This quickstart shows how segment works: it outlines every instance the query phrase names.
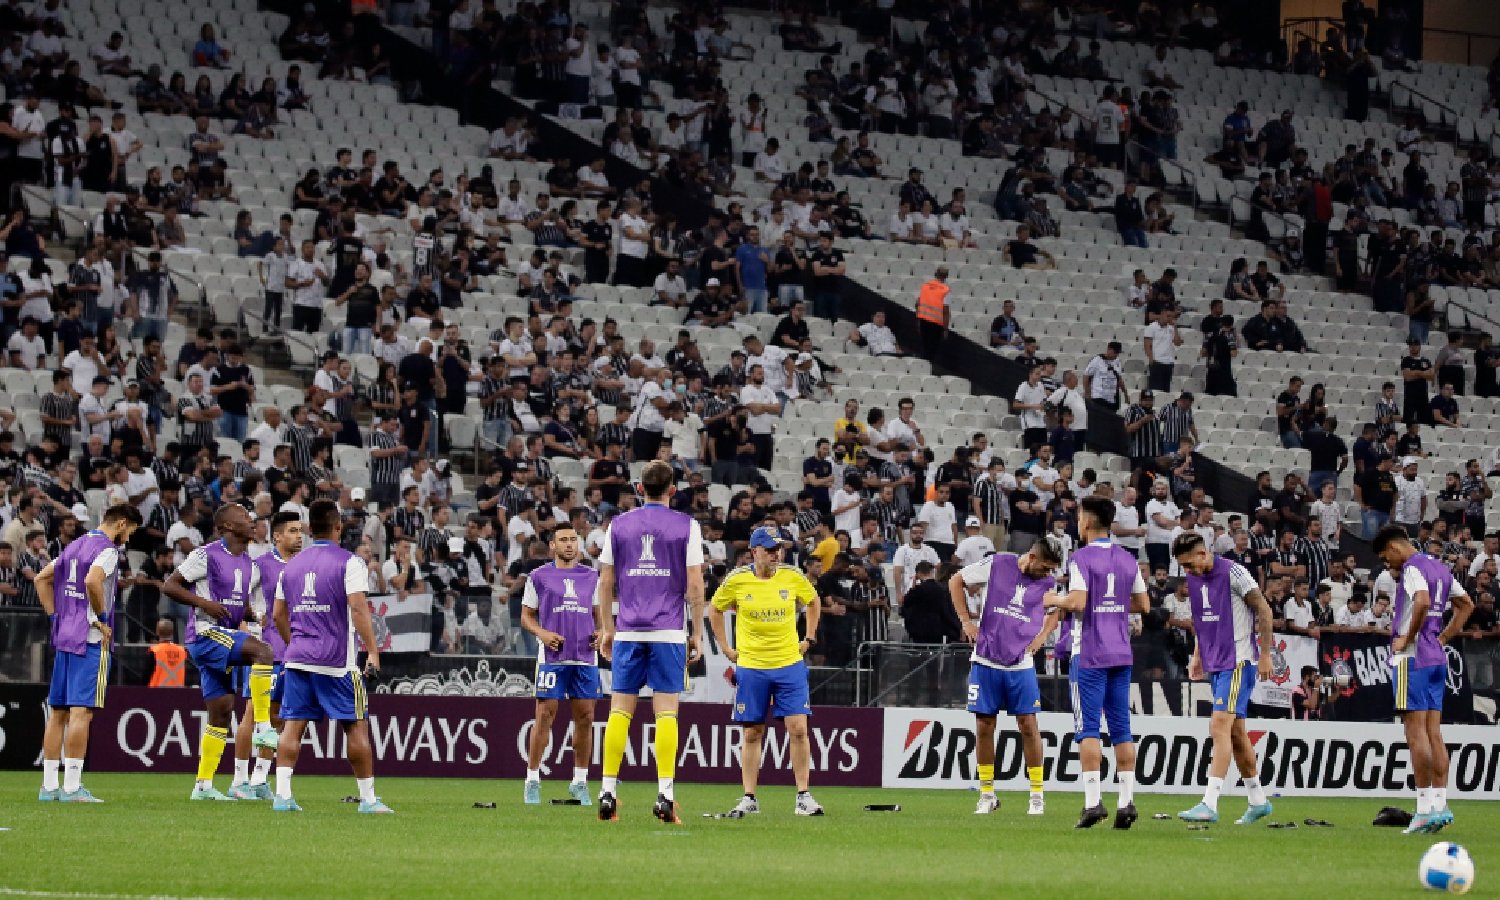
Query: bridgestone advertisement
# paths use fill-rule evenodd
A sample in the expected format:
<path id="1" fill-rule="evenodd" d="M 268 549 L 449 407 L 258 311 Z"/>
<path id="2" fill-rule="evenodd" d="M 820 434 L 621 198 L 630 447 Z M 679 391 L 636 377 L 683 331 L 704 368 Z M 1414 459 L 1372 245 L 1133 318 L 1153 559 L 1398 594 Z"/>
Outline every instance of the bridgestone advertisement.
<path id="1" fill-rule="evenodd" d="M 1362 796 L 1410 791 L 1410 756 L 1400 725 L 1344 722 L 1325 723 L 1284 720 L 1248 720 L 1248 729 L 1261 764 L 1260 779 L 1270 793 L 1292 796 Z M 886 710 L 882 787 L 965 788 L 976 783 L 974 716 L 955 710 L 891 709 Z M 1196 794 L 1206 786 L 1211 753 L 1207 719 L 1135 716 L 1131 718 L 1138 754 L 1136 773 L 1139 789 L 1146 792 Z M 1451 754 L 1450 791 L 1466 799 L 1500 799 L 1500 729 L 1474 726 L 1444 726 L 1444 735 Z M 1081 791 L 1079 758 L 1070 715 L 1043 712 L 1037 716 L 1043 743 L 1045 784 L 1048 791 Z M 1001 718 L 995 774 L 997 789 L 1023 791 L 1027 786 L 1020 734 L 1011 719 Z M 1112 756 L 1106 749 L 1102 774 L 1108 783 L 1113 777 Z"/>

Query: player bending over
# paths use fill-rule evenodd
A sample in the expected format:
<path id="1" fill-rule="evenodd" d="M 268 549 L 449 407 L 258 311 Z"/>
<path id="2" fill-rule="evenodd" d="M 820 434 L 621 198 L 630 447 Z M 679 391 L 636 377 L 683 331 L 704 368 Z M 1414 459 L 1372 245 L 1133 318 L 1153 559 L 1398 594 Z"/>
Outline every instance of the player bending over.
<path id="1" fill-rule="evenodd" d="M 1239 564 L 1212 553 L 1198 533 L 1184 532 L 1172 544 L 1172 554 L 1186 574 L 1196 643 L 1189 667 L 1190 680 L 1210 680 L 1214 699 L 1210 727 L 1213 749 L 1207 789 L 1201 802 L 1178 816 L 1184 821 L 1213 823 L 1218 821 L 1218 802 L 1232 758 L 1245 785 L 1248 797 L 1248 808 L 1235 824 L 1251 824 L 1271 814 L 1273 809 L 1259 781 L 1255 750 L 1244 723 L 1255 681 L 1272 677 L 1272 613 L 1253 576 Z"/>
<path id="2" fill-rule="evenodd" d="M 528 749 L 528 767 L 524 788 L 524 803 L 539 804 L 541 799 L 540 769 L 560 700 L 568 699 L 572 716 L 574 769 L 568 793 L 583 806 L 592 805 L 587 785 L 595 702 L 602 696 L 596 649 L 598 634 L 603 631 L 601 608 L 597 601 L 598 573 L 579 563 L 579 535 L 570 524 L 561 524 L 553 530 L 549 543 L 553 561 L 529 574 L 523 593 L 522 626 L 539 641 L 535 692 L 536 712 Z"/>
<path id="3" fill-rule="evenodd" d="M 996 751 L 996 716 L 1001 709 L 1014 716 L 1021 735 L 1030 791 L 1028 815 L 1044 815 L 1042 743 L 1035 718 L 1042 705 L 1034 658 L 1061 617 L 1059 611 L 1046 611 L 1044 601 L 1056 585 L 1052 574 L 1062 562 L 1061 549 L 1051 538 L 1041 538 L 1021 556 L 1007 553 L 994 554 L 963 568 L 949 579 L 950 595 L 966 640 L 974 642 L 968 686 L 968 710 L 975 714 L 980 795 L 975 814 L 994 813 L 1000 805 L 993 788 Z M 982 606 L 978 622 L 971 619 L 966 597 L 968 587 L 983 587 Z"/>
<path id="4" fill-rule="evenodd" d="M 1448 667 L 1445 646 L 1461 632 L 1475 604 L 1442 561 L 1419 552 L 1400 525 L 1383 527 L 1376 535 L 1372 548 L 1396 577 L 1397 585 L 1392 624 L 1392 680 L 1397 714 L 1401 716 L 1410 753 L 1417 796 L 1417 811 L 1405 833 L 1434 833 L 1454 822 L 1447 804 L 1449 754 L 1440 729 Z M 1442 621 L 1450 605 L 1454 613 L 1446 628 Z"/>
<path id="5" fill-rule="evenodd" d="M 275 514 L 271 521 L 272 549 L 252 560 L 258 572 L 258 585 L 252 601 L 256 622 L 270 624 L 275 589 L 286 563 L 301 550 L 303 535 L 302 520 L 297 512 L 283 511 Z M 228 794 L 235 800 L 273 800 L 268 779 L 274 756 L 274 745 L 253 747 L 252 736 L 261 721 L 255 716 L 253 701 L 240 718 L 235 736 L 234 781 Z M 262 628 L 260 636 L 272 649 L 274 662 L 269 709 L 271 727 L 279 732 L 281 725 L 279 708 L 283 692 L 281 677 L 286 646 L 276 627 Z M 254 700 L 248 677 L 242 680 L 243 697 Z M 252 752 L 255 756 L 253 773 L 249 768 Z"/>
<path id="6" fill-rule="evenodd" d="M 214 527 L 220 539 L 194 549 L 164 582 L 163 592 L 174 601 L 194 608 L 184 632 L 187 649 L 200 674 L 200 685 L 208 716 L 200 741 L 198 773 L 191 800 L 233 800 L 213 787 L 213 780 L 229 738 L 229 727 L 237 695 L 233 668 L 248 665 L 251 698 L 257 725 L 251 740 L 255 747 L 275 747 L 277 735 L 270 722 L 270 703 L 274 658 L 272 648 L 245 627 L 258 625 L 250 599 L 258 587 L 258 571 L 246 552 L 254 534 L 254 522 L 245 507 L 232 503 L 221 506 L 214 516 Z"/>
<path id="7" fill-rule="evenodd" d="M 772 528 L 756 528 L 749 540 L 753 565 L 734 569 L 713 594 L 710 618 L 715 638 L 729 660 L 735 664 L 736 693 L 731 721 L 744 724 L 741 758 L 743 796 L 727 816 L 737 819 L 760 811 L 756 795 L 767 715 L 784 720 L 797 792 L 794 813 L 800 816 L 822 816 L 825 809 L 809 794 L 810 749 L 807 719 L 811 713 L 807 666 L 803 658 L 816 637 L 820 613 L 819 597 L 808 579 L 794 567 L 781 565 L 781 541 Z M 734 646 L 727 639 L 724 612 L 736 611 Z M 806 638 L 799 641 L 797 629 L 799 607 L 806 611 Z"/>
<path id="8" fill-rule="evenodd" d="M 112 626 L 118 591 L 119 550 L 143 522 L 137 508 L 121 503 L 105 512 L 101 526 L 75 539 L 35 577 L 35 588 L 41 605 L 51 620 L 50 639 L 55 652 L 48 698 L 50 710 L 43 737 L 43 785 L 37 798 L 43 802 L 102 803 L 80 782 L 94 709 L 103 708 L 112 646 Z"/>
<path id="9" fill-rule="evenodd" d="M 1109 817 L 1102 803 L 1100 718 L 1105 718 L 1114 748 L 1119 790 L 1114 828 L 1129 829 L 1138 816 L 1133 803 L 1136 751 L 1130 724 L 1130 689 L 1133 658 L 1128 619 L 1133 612 L 1149 613 L 1150 603 L 1135 555 L 1110 540 L 1115 507 L 1112 501 L 1092 496 L 1079 503 L 1079 534 L 1089 543 L 1075 552 L 1069 564 L 1069 583 L 1067 596 L 1050 595 L 1045 605 L 1075 613 L 1069 676 L 1086 803 L 1075 828 L 1088 828 Z"/>
<path id="10" fill-rule="evenodd" d="M 276 783 L 273 811 L 301 811 L 292 794 L 292 779 L 307 722 L 338 721 L 345 735 L 348 759 L 356 777 L 360 813 L 393 813 L 374 792 L 373 755 L 368 726 L 368 698 L 357 659 L 356 631 L 367 651 L 366 670 L 378 674 L 380 662 L 368 598 L 368 569 L 362 559 L 337 545 L 342 523 L 336 503 L 319 499 L 309 507 L 309 524 L 314 543 L 287 563 L 275 592 L 274 623 L 287 645 L 284 658 L 282 714 L 284 724 L 277 750 Z"/>
<path id="11" fill-rule="evenodd" d="M 615 518 L 610 524 L 598 562 L 600 571 L 598 603 L 606 610 L 600 650 L 612 663 L 612 701 L 604 739 L 603 772 L 598 814 L 601 821 L 618 820 L 617 779 L 628 741 L 628 731 L 641 688 L 651 687 L 655 723 L 654 751 L 658 776 L 658 793 L 652 815 L 669 824 L 681 824 L 673 788 L 677 758 L 679 694 L 686 688 L 686 666 L 699 658 L 704 598 L 702 537 L 699 524 L 688 515 L 669 509 L 666 503 L 675 492 L 674 471 L 665 461 L 651 461 L 642 470 L 641 484 L 646 500 L 643 506 Z M 607 612 L 618 603 L 613 618 Z"/>

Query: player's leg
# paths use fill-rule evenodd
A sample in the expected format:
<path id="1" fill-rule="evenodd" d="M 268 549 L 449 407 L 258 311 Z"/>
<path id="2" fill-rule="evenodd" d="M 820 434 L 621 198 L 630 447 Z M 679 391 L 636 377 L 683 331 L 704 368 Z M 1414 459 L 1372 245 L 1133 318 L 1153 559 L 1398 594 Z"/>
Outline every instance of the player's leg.
<path id="1" fill-rule="evenodd" d="M 592 736 L 596 702 L 599 697 L 597 668 L 574 666 L 573 669 L 588 669 L 592 674 L 592 690 L 583 696 L 573 695 L 570 701 L 573 724 L 573 776 L 569 786 L 570 796 L 584 805 L 591 805 L 588 789 L 588 773 L 592 757 Z M 575 688 L 588 678 L 574 675 Z"/>
<path id="2" fill-rule="evenodd" d="M 732 706 L 731 720 L 742 726 L 740 761 L 743 795 L 727 816 L 739 818 L 760 812 L 757 797 L 759 771 L 761 766 L 767 718 L 771 710 L 771 686 L 767 673 L 763 670 L 738 667 L 734 672 L 735 695 Z"/>
<path id="3" fill-rule="evenodd" d="M 781 718 L 788 733 L 791 760 L 797 791 L 794 813 L 803 816 L 822 816 L 825 810 L 813 797 L 810 791 L 811 754 L 808 721 L 811 715 L 810 694 L 806 662 L 800 661 L 771 672 L 773 697 L 772 715 Z"/>
<path id="4" fill-rule="evenodd" d="M 274 652 L 270 646 L 258 638 L 247 635 L 235 651 L 240 665 L 248 665 L 248 684 L 255 725 L 250 739 L 255 748 L 274 748 L 278 742 L 276 732 L 270 720 L 271 693 L 274 681 Z"/>
<path id="5" fill-rule="evenodd" d="M 1016 719 L 1018 729 L 1022 737 L 1023 751 L 1029 788 L 1028 805 L 1028 815 L 1043 815 L 1045 811 L 1043 788 L 1042 745 L 1035 714 L 1041 707 L 1040 689 L 1035 670 L 1029 668 L 1019 671 L 1003 671 L 999 673 L 1005 684 L 1005 707 Z"/>
<path id="6" fill-rule="evenodd" d="M 63 802 L 95 803 L 99 801 L 81 784 L 82 772 L 89 741 L 90 726 L 94 709 L 102 708 L 109 675 L 109 651 L 100 644 L 90 644 L 83 654 L 56 654 L 59 659 L 65 658 L 65 694 L 62 705 L 68 712 L 62 736 L 62 773 L 61 788 L 57 798 Z"/>
<path id="7" fill-rule="evenodd" d="M 811 816 L 824 815 L 824 809 L 813 800 L 810 790 L 810 781 L 811 755 L 807 714 L 785 716 L 783 722 L 788 734 L 791 760 L 797 792 L 795 811 L 796 815 Z"/>
<path id="8" fill-rule="evenodd" d="M 758 778 L 761 765 L 766 726 L 764 721 L 744 724 L 742 733 L 741 762 L 742 786 L 744 798 L 754 802 L 758 788 Z M 758 806 L 754 811 L 758 812 Z"/>
<path id="9" fill-rule="evenodd" d="M 540 804 L 540 767 L 551 737 L 551 732 L 558 706 L 558 699 L 537 699 L 533 725 L 528 744 L 528 764 L 523 791 L 525 804 Z"/>
<path id="10" fill-rule="evenodd" d="M 315 675 L 314 683 L 322 716 L 339 722 L 345 735 L 347 747 L 347 758 L 355 776 L 359 803 L 358 812 L 388 814 L 393 812 L 375 793 L 373 765 L 374 753 L 368 726 L 368 696 L 361 672 L 351 671 L 342 676 Z"/>
<path id="11" fill-rule="evenodd" d="M 225 748 L 231 739 L 230 728 L 235 698 L 233 690 L 222 690 L 230 685 L 227 674 L 223 676 L 224 683 L 215 687 L 215 695 L 207 698 L 209 680 L 204 673 L 200 673 L 206 697 L 205 706 L 207 716 L 200 739 L 199 759 L 194 790 L 190 799 L 199 800 L 226 800 L 233 799 L 214 788 L 213 780 L 222 760 Z"/>
<path id="12" fill-rule="evenodd" d="M 674 792 L 674 786 L 679 740 L 678 708 L 680 693 L 685 690 L 687 658 L 685 644 L 647 643 L 647 682 L 653 692 L 652 702 L 655 728 L 654 751 L 658 780 L 658 796 L 652 813 L 667 824 L 680 824 Z"/>
<path id="13" fill-rule="evenodd" d="M 1251 824 L 1271 814 L 1273 808 L 1258 777 L 1258 768 L 1254 744 L 1249 738 L 1244 715 L 1240 714 L 1235 719 L 1231 732 L 1231 739 L 1234 759 L 1247 793 L 1247 810 L 1235 824 Z M 1247 681 L 1254 678 L 1254 669 L 1246 674 Z M 1247 686 L 1246 693 L 1251 693 Z"/>
<path id="14" fill-rule="evenodd" d="M 1199 804 L 1179 814 L 1180 820 L 1196 822 L 1216 822 L 1218 818 L 1218 803 L 1234 753 L 1232 734 L 1235 721 L 1233 701 L 1240 673 L 1239 669 L 1208 673 L 1213 700 L 1210 728 L 1212 753 L 1206 790 Z"/>
<path id="15" fill-rule="evenodd" d="M 611 662 L 612 684 L 611 708 L 605 731 L 602 758 L 602 780 L 600 798 L 599 819 L 607 821 L 617 819 L 617 801 L 615 797 L 618 777 L 628 742 L 629 729 L 635 710 L 639 693 L 646 683 L 646 645 L 640 642 L 615 640 Z"/>
<path id="16" fill-rule="evenodd" d="M 1402 719 L 1404 734 L 1410 751 L 1414 785 L 1417 796 L 1416 813 L 1406 832 L 1411 833 L 1424 832 L 1430 823 L 1432 810 L 1430 797 L 1432 752 L 1424 709 L 1410 679 L 1413 669 L 1409 656 L 1395 659 L 1393 666 L 1392 681 L 1395 700 L 1395 710 Z"/>
<path id="17" fill-rule="evenodd" d="M 1441 732 L 1442 707 L 1446 689 L 1447 665 L 1424 667 L 1425 683 L 1423 687 L 1426 710 L 1424 712 L 1430 752 L 1429 775 L 1429 797 L 1432 814 L 1431 832 L 1440 831 L 1454 820 L 1447 806 L 1447 788 L 1449 769 L 1449 754 Z"/>
<path id="18" fill-rule="evenodd" d="M 255 799 L 254 792 L 248 790 L 251 760 L 253 755 L 252 734 L 256 723 L 254 716 L 253 704 L 246 703 L 238 719 L 233 738 L 234 746 L 234 773 L 229 795 L 237 800 Z M 236 670 L 236 681 L 239 686 L 236 695 L 247 700 L 251 696 L 247 669 L 241 667 Z"/>
<path id="19" fill-rule="evenodd" d="M 274 762 L 276 747 L 259 747 L 255 758 L 249 784 L 256 792 L 258 799 L 273 799 L 268 780 Z M 278 736 L 283 723 L 280 714 L 280 699 L 282 695 L 282 673 L 280 664 L 276 664 L 273 679 L 270 710 L 270 724 Z"/>
<path id="20" fill-rule="evenodd" d="M 292 776 L 300 755 L 301 742 L 308 721 L 321 720 L 322 714 L 316 703 L 315 689 L 312 684 L 313 673 L 288 668 L 282 675 L 283 694 L 282 715 L 284 721 L 277 748 L 275 796 L 273 806 L 274 811 L 301 811 L 292 795 Z"/>
<path id="21" fill-rule="evenodd" d="M 1070 672 L 1070 687 L 1075 720 L 1074 736 L 1079 750 L 1081 777 L 1085 793 L 1084 808 L 1075 828 L 1088 828 L 1108 817 L 1102 802 L 1101 770 L 1102 760 L 1102 746 L 1100 736 L 1100 721 L 1102 713 L 1106 670 L 1074 666 Z"/>
<path id="22" fill-rule="evenodd" d="M 50 711 L 44 731 L 43 744 L 43 784 L 38 796 L 39 801 L 46 802 L 59 800 L 61 793 L 61 773 L 63 761 L 64 739 L 68 724 L 70 703 L 68 694 L 71 659 L 78 655 L 59 651 L 54 656 L 47 701 Z"/>
<path id="23" fill-rule="evenodd" d="M 975 814 L 988 814 L 994 812 L 999 805 L 994 792 L 994 771 L 996 755 L 996 716 L 992 714 L 975 713 L 976 763 L 978 785 L 980 795 Z M 974 687 L 971 673 L 970 696 L 973 697 Z"/>
<path id="24" fill-rule="evenodd" d="M 1107 670 L 1104 704 L 1104 711 L 1113 745 L 1119 789 L 1114 827 L 1118 829 L 1129 829 L 1137 817 L 1133 801 L 1135 782 L 1136 746 L 1131 730 L 1130 703 L 1131 666 L 1117 666 Z"/>

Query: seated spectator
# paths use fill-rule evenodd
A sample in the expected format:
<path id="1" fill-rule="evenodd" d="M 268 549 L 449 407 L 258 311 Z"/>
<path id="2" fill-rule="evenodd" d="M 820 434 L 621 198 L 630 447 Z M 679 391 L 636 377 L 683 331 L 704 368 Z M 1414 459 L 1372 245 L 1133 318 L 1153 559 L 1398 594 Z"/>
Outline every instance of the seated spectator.
<path id="1" fill-rule="evenodd" d="M 757 181 L 776 183 L 780 183 L 787 173 L 785 163 L 779 154 L 780 145 L 776 138 L 769 138 L 763 151 L 756 156 L 753 167 L 755 175 Z"/>
<path id="2" fill-rule="evenodd" d="M 871 356 L 904 356 L 905 352 L 900 346 L 891 330 L 886 324 L 885 312 L 877 309 L 873 314 L 870 322 L 860 325 L 850 333 L 849 340 L 857 345 L 864 347 Z"/>
<path id="3" fill-rule="evenodd" d="M 1149 247 L 1144 228 L 1145 215 L 1140 201 L 1136 196 L 1136 181 L 1132 178 L 1126 180 L 1123 192 L 1115 198 L 1114 213 L 1117 230 L 1124 244 L 1144 248 Z"/>
<path id="4" fill-rule="evenodd" d="M 939 218 L 938 226 L 943 246 L 951 248 L 974 248 L 978 246 L 975 236 L 961 203 L 953 201 Z"/>
<path id="5" fill-rule="evenodd" d="M 1014 300 L 1006 299 L 1002 305 L 1002 312 L 993 319 L 990 328 L 990 339 L 989 343 L 992 348 L 1020 348 L 1025 340 L 1025 336 L 1020 324 L 1014 315 L 1015 305 Z"/>
<path id="6" fill-rule="evenodd" d="M 201 27 L 199 39 L 193 48 L 191 56 L 193 65 L 200 67 L 227 68 L 232 55 L 230 50 L 218 43 L 213 25 L 206 23 Z"/>
<path id="7" fill-rule="evenodd" d="M 734 316 L 734 310 L 731 300 L 725 296 L 719 278 L 709 278 L 702 289 L 689 305 L 685 324 L 703 327 L 720 327 L 730 324 Z"/>
<path id="8" fill-rule="evenodd" d="M 1002 258 L 1018 269 L 1047 270 L 1056 268 L 1055 258 L 1047 251 L 1036 246 L 1030 242 L 1031 232 L 1029 226 L 1024 224 L 1017 227 L 1015 239 L 1006 243 L 1002 252 Z"/>
<path id="9" fill-rule="evenodd" d="M 1054 238 L 1060 236 L 1060 227 L 1058 221 L 1050 214 L 1045 197 L 1037 196 L 1032 199 L 1032 208 L 1026 218 L 1026 224 L 1030 229 L 1032 236 L 1038 238 Z"/>
<path id="10" fill-rule="evenodd" d="M 1461 426 L 1458 404 L 1454 396 L 1454 385 L 1450 382 L 1444 382 L 1439 394 L 1431 399 L 1430 404 L 1432 418 L 1435 425 L 1456 428 Z"/>

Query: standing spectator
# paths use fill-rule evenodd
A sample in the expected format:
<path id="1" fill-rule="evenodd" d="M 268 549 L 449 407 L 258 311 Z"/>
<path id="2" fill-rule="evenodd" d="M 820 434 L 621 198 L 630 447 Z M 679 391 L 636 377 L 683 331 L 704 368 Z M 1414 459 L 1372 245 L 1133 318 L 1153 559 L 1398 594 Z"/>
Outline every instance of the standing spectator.
<path id="1" fill-rule="evenodd" d="M 1123 243 L 1128 246 L 1147 248 L 1148 244 L 1144 228 L 1145 216 L 1140 200 L 1136 196 L 1136 183 L 1133 178 L 1126 180 L 1123 192 L 1115 198 L 1114 213 L 1117 230 Z"/>
<path id="2" fill-rule="evenodd" d="M 1123 348 L 1120 342 L 1110 341 L 1104 352 L 1092 358 L 1084 369 L 1083 388 L 1089 400 L 1102 405 L 1113 411 L 1118 411 L 1122 397 L 1129 403 L 1129 392 L 1124 386 L 1124 377 L 1118 361 Z"/>
<path id="3" fill-rule="evenodd" d="M 227 361 L 214 369 L 210 376 L 209 394 L 213 396 L 222 412 L 219 424 L 219 436 L 243 443 L 248 430 L 248 414 L 255 397 L 255 385 L 252 371 L 245 362 L 243 349 L 236 343 L 227 349 Z"/>
<path id="4" fill-rule="evenodd" d="M 1165 478 L 1158 478 L 1153 482 L 1151 498 L 1145 506 L 1145 551 L 1153 571 L 1159 568 L 1170 569 L 1172 561 L 1170 550 L 1173 528 L 1177 527 L 1183 512 L 1172 499 L 1169 493 L 1169 481 Z"/>
<path id="5" fill-rule="evenodd" d="M 1397 492 L 1396 479 L 1392 476 L 1393 457 L 1384 453 L 1379 457 L 1375 468 L 1368 468 L 1362 473 L 1358 482 L 1356 495 L 1360 503 L 1362 523 L 1365 539 L 1371 539 L 1389 521 L 1394 508 Z"/>
<path id="6" fill-rule="evenodd" d="M 811 277 L 810 287 L 813 297 L 814 313 L 821 318 L 836 321 L 839 317 L 841 281 L 846 272 L 846 265 L 842 251 L 834 248 L 832 235 L 827 232 L 820 234 L 818 246 L 808 258 Z"/>
<path id="7" fill-rule="evenodd" d="M 953 505 L 950 501 L 950 493 L 947 484 L 940 484 L 936 486 L 933 499 L 926 501 L 918 511 L 916 521 L 927 526 L 926 534 L 930 545 L 943 563 L 951 560 L 958 541 L 959 530 L 957 514 Z"/>
<path id="8" fill-rule="evenodd" d="M 740 402 L 750 414 L 747 423 L 752 441 L 756 447 L 756 465 L 767 472 L 772 468 L 774 431 L 781 414 L 781 401 L 774 390 L 767 386 L 767 378 L 764 366 L 757 364 L 750 367 L 749 383 L 740 391 Z"/>
<path id="9" fill-rule="evenodd" d="M 1183 392 L 1174 403 L 1167 405 L 1159 414 L 1163 456 L 1177 451 L 1182 440 L 1188 437 L 1196 446 L 1199 438 L 1193 415 L 1194 396 L 1188 392 Z"/>
<path id="10" fill-rule="evenodd" d="M 649 285 L 649 274 L 646 267 L 646 259 L 650 246 L 650 232 L 648 224 L 641 214 L 642 205 L 640 198 L 631 196 L 624 200 L 620 206 L 619 222 L 620 234 L 619 250 L 616 257 L 614 280 L 615 285 L 641 287 Z"/>
<path id="11" fill-rule="evenodd" d="M 996 552 L 996 548 L 992 541 L 982 533 L 982 521 L 977 516 L 968 516 L 964 523 L 965 536 L 959 543 L 954 553 L 955 563 L 964 566 L 971 565 Z"/>
<path id="12" fill-rule="evenodd" d="M 1431 408 L 1429 398 L 1429 386 L 1436 378 L 1436 370 L 1431 361 L 1422 354 L 1420 341 L 1408 340 L 1408 354 L 1399 362 L 1403 385 L 1402 421 L 1408 424 L 1432 424 Z"/>
<path id="13" fill-rule="evenodd" d="M 1015 396 L 1011 404 L 1011 411 L 1020 417 L 1022 430 L 1022 445 L 1030 452 L 1034 453 L 1046 440 L 1046 404 L 1048 400 L 1048 392 L 1041 382 L 1041 366 L 1034 366 L 1027 370 L 1026 381 L 1018 385 Z"/>
<path id="14" fill-rule="evenodd" d="M 1177 357 L 1177 348 L 1183 344 L 1183 338 L 1176 325 L 1177 313 L 1176 309 L 1164 309 L 1156 321 L 1146 326 L 1143 338 L 1143 345 L 1148 364 L 1148 382 L 1151 390 L 1170 392 Z"/>
<path id="15" fill-rule="evenodd" d="M 913 522 L 908 532 L 908 543 L 898 548 L 892 559 L 892 579 L 898 593 L 903 597 L 909 592 L 915 581 L 918 570 L 923 564 L 934 567 L 941 563 L 935 549 L 925 543 L 927 525 L 920 522 Z"/>
<path id="16" fill-rule="evenodd" d="M 1406 457 L 1402 462 L 1402 476 L 1395 481 L 1395 496 L 1391 514 L 1391 523 L 1402 526 L 1412 538 L 1416 538 L 1427 516 L 1428 500 L 1425 482 L 1418 474 L 1418 460 L 1413 457 Z"/>
<path id="17" fill-rule="evenodd" d="M 1128 439 L 1130 457 L 1133 471 L 1152 467 L 1161 447 L 1161 423 L 1154 409 L 1154 392 L 1148 389 L 1141 391 L 1137 402 L 1127 409 L 1124 419 L 1124 424 Z"/>
<path id="18" fill-rule="evenodd" d="M 148 267 L 144 270 L 138 270 L 129 277 L 128 288 L 131 299 L 131 310 L 135 323 L 132 334 L 134 339 L 147 339 L 154 337 L 159 340 L 165 340 L 168 321 L 175 312 L 178 295 L 176 285 L 162 267 L 162 254 L 153 250 L 148 256 Z"/>
<path id="19" fill-rule="evenodd" d="M 1005 474 L 1003 460 L 997 456 L 990 459 L 986 472 L 982 473 L 975 479 L 971 500 L 972 514 L 981 521 L 981 532 L 997 549 L 1006 546 L 1006 520 L 1009 507 L 1007 500 L 1007 484 L 1014 485 L 1014 480 Z"/>

